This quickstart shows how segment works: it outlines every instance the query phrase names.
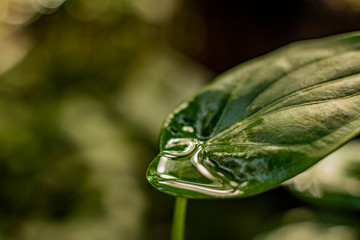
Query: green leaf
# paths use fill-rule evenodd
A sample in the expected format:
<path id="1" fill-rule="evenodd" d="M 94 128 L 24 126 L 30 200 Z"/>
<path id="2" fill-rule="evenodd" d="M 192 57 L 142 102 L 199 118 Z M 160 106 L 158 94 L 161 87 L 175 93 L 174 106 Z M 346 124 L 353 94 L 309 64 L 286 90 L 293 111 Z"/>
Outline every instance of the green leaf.
<path id="1" fill-rule="evenodd" d="M 214 82 L 195 95 L 178 106 L 168 117 L 163 125 L 160 140 L 160 153 L 149 166 L 147 173 L 148 179 L 153 186 L 162 191 L 173 195 L 191 198 L 228 198 L 243 197 L 257 194 L 277 186 L 282 182 L 303 171 L 360 133 L 360 33 L 353 33 L 316 40 L 305 41 L 288 45 L 273 52 L 240 65 L 219 76 Z"/>
<path id="2" fill-rule="evenodd" d="M 319 205 L 345 209 L 355 209 L 360 210 L 360 139 L 355 139 L 330 155 L 306 171 L 287 181 L 284 185 L 288 187 L 295 195 L 305 200 Z"/>

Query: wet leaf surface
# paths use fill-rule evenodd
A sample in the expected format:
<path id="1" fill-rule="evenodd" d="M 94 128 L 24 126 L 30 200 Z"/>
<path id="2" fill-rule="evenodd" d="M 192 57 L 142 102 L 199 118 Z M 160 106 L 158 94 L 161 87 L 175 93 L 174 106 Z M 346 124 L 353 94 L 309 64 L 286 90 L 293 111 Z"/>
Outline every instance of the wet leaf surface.
<path id="1" fill-rule="evenodd" d="M 244 197 L 260 193 L 277 186 L 282 182 L 305 170 L 359 134 L 360 130 L 360 53 L 360 33 L 353 33 L 321 39 L 301 42 L 288 45 L 266 55 L 240 65 L 217 77 L 214 82 L 192 97 L 180 104 L 165 120 L 160 137 L 160 154 L 152 163 L 148 170 L 148 179 L 159 190 L 174 195 L 192 198 L 229 198 Z M 174 144 L 186 145 L 185 150 L 172 151 Z"/>

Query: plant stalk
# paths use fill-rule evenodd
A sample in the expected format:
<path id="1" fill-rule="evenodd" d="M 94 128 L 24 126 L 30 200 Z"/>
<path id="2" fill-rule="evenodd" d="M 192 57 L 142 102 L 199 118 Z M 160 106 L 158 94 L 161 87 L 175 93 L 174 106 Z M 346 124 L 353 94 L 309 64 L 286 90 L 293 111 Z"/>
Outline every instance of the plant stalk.
<path id="1" fill-rule="evenodd" d="M 187 198 L 179 197 L 177 197 L 175 203 L 175 209 L 173 218 L 172 231 L 171 240 L 184 240 L 185 230 L 186 208 L 187 204 Z"/>

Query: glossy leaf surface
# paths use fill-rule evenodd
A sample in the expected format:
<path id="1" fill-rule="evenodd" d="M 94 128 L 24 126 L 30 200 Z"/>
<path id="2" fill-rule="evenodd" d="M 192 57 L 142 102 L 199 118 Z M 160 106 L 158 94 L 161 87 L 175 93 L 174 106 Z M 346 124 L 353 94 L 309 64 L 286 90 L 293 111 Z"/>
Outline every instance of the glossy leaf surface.
<path id="1" fill-rule="evenodd" d="M 219 76 L 213 83 L 206 87 L 196 95 L 180 104 L 168 117 L 163 126 L 160 138 L 160 153 L 149 166 L 147 173 L 148 179 L 153 186 L 162 191 L 174 195 L 192 198 L 225 198 L 244 197 L 263 192 L 276 186 L 306 169 L 360 133 L 360 33 L 349 34 L 291 44 L 266 55 L 240 65 Z"/>

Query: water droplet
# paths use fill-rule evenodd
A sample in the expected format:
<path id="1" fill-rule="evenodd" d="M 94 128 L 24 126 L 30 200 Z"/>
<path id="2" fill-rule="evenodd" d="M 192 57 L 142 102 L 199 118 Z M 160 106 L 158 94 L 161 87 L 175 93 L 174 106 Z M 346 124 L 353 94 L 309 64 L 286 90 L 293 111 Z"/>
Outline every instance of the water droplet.
<path id="1" fill-rule="evenodd" d="M 180 195 L 184 197 L 197 198 L 215 197 L 220 198 L 233 197 L 241 194 L 239 188 L 239 184 L 231 180 L 221 172 L 217 171 L 215 166 L 204 154 L 204 149 L 210 147 L 206 143 L 196 139 L 184 138 L 179 138 L 177 139 L 170 139 L 165 146 L 165 148 L 152 163 L 149 168 L 147 174 L 150 183 L 160 190 L 175 195 Z"/>

